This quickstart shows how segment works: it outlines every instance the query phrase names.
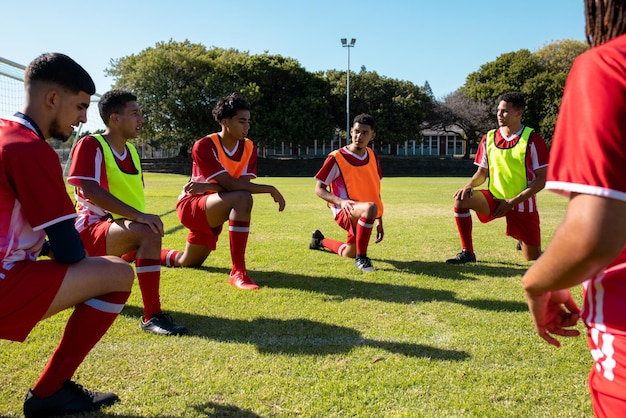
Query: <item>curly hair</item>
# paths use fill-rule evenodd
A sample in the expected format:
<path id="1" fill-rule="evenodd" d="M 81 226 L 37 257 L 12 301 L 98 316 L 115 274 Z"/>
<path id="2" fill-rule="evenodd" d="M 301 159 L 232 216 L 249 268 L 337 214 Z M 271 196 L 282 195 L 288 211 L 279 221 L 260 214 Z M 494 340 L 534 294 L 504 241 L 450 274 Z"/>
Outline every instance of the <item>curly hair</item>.
<path id="1" fill-rule="evenodd" d="M 524 96 L 521 92 L 513 91 L 502 94 L 499 98 L 497 102 L 504 101 L 512 104 L 515 109 L 525 109 L 525 100 Z"/>
<path id="2" fill-rule="evenodd" d="M 362 125 L 368 125 L 374 132 L 376 128 L 376 123 L 374 118 L 371 115 L 364 113 L 356 116 L 353 120 L 353 125 L 357 123 L 361 124 Z"/>
<path id="3" fill-rule="evenodd" d="M 234 92 L 218 101 L 217 106 L 213 109 L 212 113 L 215 119 L 219 123 L 224 119 L 231 118 L 235 116 L 239 110 L 250 110 L 251 106 L 249 102 L 242 97 L 239 93 Z"/>

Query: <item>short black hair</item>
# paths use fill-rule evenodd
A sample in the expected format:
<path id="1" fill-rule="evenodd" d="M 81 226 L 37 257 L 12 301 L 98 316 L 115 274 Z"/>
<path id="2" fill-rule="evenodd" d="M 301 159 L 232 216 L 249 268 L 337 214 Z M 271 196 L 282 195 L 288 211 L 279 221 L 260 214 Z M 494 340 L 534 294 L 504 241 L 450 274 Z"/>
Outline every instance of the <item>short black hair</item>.
<path id="1" fill-rule="evenodd" d="M 100 99 L 98 106 L 100 115 L 105 125 L 108 125 L 111 114 L 116 113 L 121 113 L 128 102 L 137 101 L 137 96 L 130 92 L 125 90 L 112 90 L 105 93 Z"/>
<path id="2" fill-rule="evenodd" d="M 514 108 L 523 110 L 525 107 L 525 100 L 524 96 L 521 92 L 513 91 L 502 94 L 499 98 L 498 102 L 503 101 L 507 102 L 512 104 Z"/>
<path id="3" fill-rule="evenodd" d="M 44 53 L 33 60 L 25 69 L 24 81 L 26 85 L 38 82 L 43 82 L 54 83 L 68 90 L 74 94 L 78 94 L 82 91 L 91 95 L 95 94 L 96 89 L 93 80 L 86 70 L 68 56 L 60 53 Z"/>
<path id="4" fill-rule="evenodd" d="M 374 117 L 369 114 L 363 113 L 358 115 L 353 119 L 353 127 L 355 123 L 357 123 L 367 125 L 374 131 L 376 130 L 376 123 Z"/>
<path id="5" fill-rule="evenodd" d="M 235 116 L 239 110 L 251 110 L 251 106 L 249 102 L 242 97 L 239 93 L 234 92 L 219 100 L 216 106 L 213 110 L 212 113 L 214 117 L 217 122 L 221 122 L 221 120 L 227 118 L 231 118 Z"/>

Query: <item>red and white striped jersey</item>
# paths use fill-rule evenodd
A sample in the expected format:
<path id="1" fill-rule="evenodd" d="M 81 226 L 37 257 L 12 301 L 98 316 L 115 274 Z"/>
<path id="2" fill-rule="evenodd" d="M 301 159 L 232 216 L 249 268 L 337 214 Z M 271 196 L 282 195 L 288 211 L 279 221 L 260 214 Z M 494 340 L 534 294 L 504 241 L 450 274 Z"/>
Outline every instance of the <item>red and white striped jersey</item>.
<path id="1" fill-rule="evenodd" d="M 75 218 L 76 213 L 65 187 L 61 166 L 58 155 L 37 133 L 35 128 L 26 120 L 16 117 L 0 118 L 0 165 L 2 169 L 0 175 L 0 257 L 3 269 L 8 270 L 18 261 L 35 260 L 40 253 L 46 234 L 44 229 L 62 221 Z"/>

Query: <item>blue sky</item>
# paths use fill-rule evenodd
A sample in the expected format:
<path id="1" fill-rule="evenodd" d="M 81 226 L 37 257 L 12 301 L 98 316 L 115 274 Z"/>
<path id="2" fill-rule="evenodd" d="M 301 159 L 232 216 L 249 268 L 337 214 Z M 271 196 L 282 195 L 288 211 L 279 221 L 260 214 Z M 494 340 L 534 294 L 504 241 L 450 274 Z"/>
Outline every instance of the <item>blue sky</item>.
<path id="1" fill-rule="evenodd" d="M 525 48 L 534 51 L 554 41 L 565 39 L 584 40 L 583 0 L 526 0 L 517 2 L 456 0 L 440 1 L 410 0 L 362 1 L 239 0 L 117 1 L 31 0 L 27 2 L 5 2 L 2 7 L 3 22 L 0 26 L 0 57 L 25 65 L 41 52 L 62 52 L 71 56 L 91 73 L 100 94 L 106 92 L 114 81 L 103 73 L 110 64 L 110 60 L 137 53 L 162 41 L 186 39 L 210 47 L 233 48 L 253 54 L 266 52 L 293 58 L 309 71 L 347 68 L 347 48 L 342 48 L 340 38 L 356 38 L 356 45 L 350 51 L 350 69 L 357 72 L 362 66 L 383 76 L 410 81 L 420 86 L 428 81 L 436 97 L 441 98 L 464 84 L 467 75 L 504 53 Z"/>

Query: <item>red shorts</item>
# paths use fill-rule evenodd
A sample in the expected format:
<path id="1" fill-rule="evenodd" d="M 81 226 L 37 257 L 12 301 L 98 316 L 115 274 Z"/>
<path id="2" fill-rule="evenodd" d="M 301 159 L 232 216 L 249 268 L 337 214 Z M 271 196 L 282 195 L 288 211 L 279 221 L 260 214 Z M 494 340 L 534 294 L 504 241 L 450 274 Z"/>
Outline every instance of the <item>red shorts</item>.
<path id="1" fill-rule="evenodd" d="M 34 327 L 44 316 L 58 292 L 67 272 L 69 265 L 59 263 L 53 260 L 43 260 L 41 261 L 25 261 L 16 263 L 9 271 L 5 271 L 6 277 L 0 280 L 0 339 L 5 339 L 23 342 Z"/>
<path id="2" fill-rule="evenodd" d="M 626 417 L 626 336 L 614 335 L 598 332 L 595 338 L 588 336 L 588 345 L 593 354 L 594 362 L 588 381 L 595 417 Z"/>
<path id="3" fill-rule="evenodd" d="M 506 235 L 510 236 L 530 246 L 539 247 L 541 246 L 540 224 L 538 212 L 519 212 L 511 209 L 505 216 L 507 224 Z M 499 203 L 488 190 L 477 190 L 484 195 L 488 203 L 490 210 L 490 215 L 486 216 L 476 213 L 476 214 L 481 223 L 487 223 L 495 219 L 491 215 L 495 210 Z"/>
<path id="4" fill-rule="evenodd" d="M 182 225 L 189 229 L 187 240 L 189 244 L 205 246 L 212 251 L 216 249 L 216 244 L 219 236 L 222 230 L 222 225 L 211 229 L 206 219 L 206 201 L 209 195 L 186 195 L 177 202 L 176 209 L 178 217 Z"/>
<path id="5" fill-rule="evenodd" d="M 346 209 L 342 209 L 336 214 L 335 219 L 336 223 L 343 229 L 347 231 L 347 235 L 346 244 L 356 244 L 356 233 L 354 225 L 352 223 L 351 218 L 349 213 Z"/>
<path id="6" fill-rule="evenodd" d="M 102 256 L 107 255 L 106 250 L 106 240 L 109 228 L 110 228 L 114 221 L 111 219 L 101 221 L 97 222 L 84 229 L 79 233 L 81 241 L 82 241 L 86 251 L 89 256 Z"/>

